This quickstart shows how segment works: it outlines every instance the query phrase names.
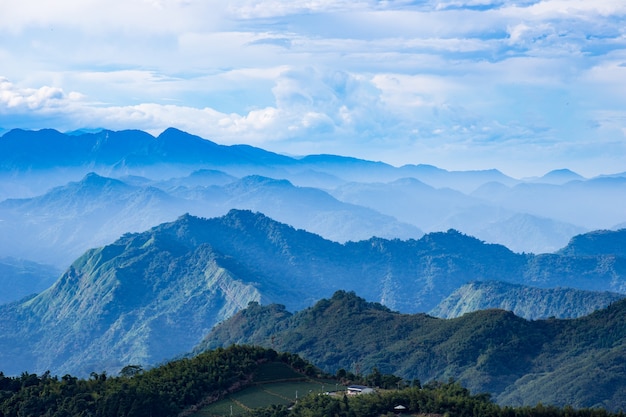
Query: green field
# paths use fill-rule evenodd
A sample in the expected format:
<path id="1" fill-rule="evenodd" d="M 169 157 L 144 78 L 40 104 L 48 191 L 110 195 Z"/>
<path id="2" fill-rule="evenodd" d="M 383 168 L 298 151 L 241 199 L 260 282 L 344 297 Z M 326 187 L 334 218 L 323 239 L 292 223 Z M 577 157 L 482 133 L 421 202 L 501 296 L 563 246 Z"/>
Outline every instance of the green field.
<path id="1" fill-rule="evenodd" d="M 266 407 L 274 404 L 279 405 L 288 405 L 294 403 L 297 399 L 312 393 L 320 393 L 326 391 L 345 390 L 344 386 L 336 385 L 334 381 L 311 379 L 295 371 L 287 365 L 280 363 L 270 363 L 261 366 L 255 377 L 254 384 L 198 411 L 193 417 L 228 416 L 238 416 L 243 415 L 246 410 L 261 407 Z"/>

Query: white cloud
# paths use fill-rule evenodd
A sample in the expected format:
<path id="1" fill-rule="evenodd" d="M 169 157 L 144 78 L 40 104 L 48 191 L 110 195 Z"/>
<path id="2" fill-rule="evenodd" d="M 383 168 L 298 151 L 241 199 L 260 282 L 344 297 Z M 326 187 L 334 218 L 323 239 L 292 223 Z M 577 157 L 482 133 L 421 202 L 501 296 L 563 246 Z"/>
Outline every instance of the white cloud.
<path id="1" fill-rule="evenodd" d="M 74 92 L 65 94 L 61 88 L 56 87 L 44 86 L 37 88 L 21 88 L 15 85 L 5 78 L 0 77 L 0 112 L 13 112 L 46 111 L 63 107 L 69 102 L 74 102 L 82 98 L 81 94 Z"/>
<path id="2" fill-rule="evenodd" d="M 592 146 L 591 136 L 617 147 L 626 125 L 620 115 L 625 107 L 626 3 L 620 0 L 432 0 L 428 1 L 232 0 L 79 0 L 5 0 L 0 3 L 0 60 L 4 78 L 0 82 L 0 127 L 54 127 L 65 130 L 83 127 L 138 128 L 157 133 L 171 125 L 223 143 L 250 143 L 292 153 L 337 152 L 387 158 L 391 162 L 453 162 L 459 164 L 469 155 L 477 161 L 516 154 L 525 164 L 545 150 L 545 159 L 571 156 Z"/>
<path id="3" fill-rule="evenodd" d="M 52 30 L 59 28 L 72 28 L 79 29 L 86 34 L 116 33 L 121 30 L 128 34 L 178 33 L 182 31 L 199 29 L 208 30 L 217 29 L 221 24 L 221 19 L 225 11 L 225 3 L 215 0 L 204 1 L 192 0 L 186 1 L 168 0 L 62 0 L 51 2 L 44 0 L 4 0 L 0 4 L 0 27 L 3 31 L 22 32 L 28 28 L 41 27 Z"/>
<path id="4" fill-rule="evenodd" d="M 370 1 L 340 0 L 292 0 L 288 1 L 284 0 L 239 0 L 229 2 L 229 12 L 236 17 L 247 19 L 252 19 L 274 17 L 305 13 L 327 12 L 343 12 L 367 9 L 377 2 Z"/>
<path id="5" fill-rule="evenodd" d="M 373 77 L 373 84 L 382 91 L 381 99 L 393 108 L 401 111 L 402 108 L 406 108 L 426 106 L 435 106 L 444 103 L 450 96 L 452 90 L 458 90 L 462 86 L 456 86 L 454 82 L 444 77 L 429 75 L 378 74 Z"/>
<path id="6" fill-rule="evenodd" d="M 622 15 L 626 14 L 626 4 L 620 0 L 597 0 L 593 1 L 579 0 L 544 0 L 525 8 L 527 15 L 543 18 L 575 18 L 590 19 L 595 15 L 604 17 L 609 16 Z"/>

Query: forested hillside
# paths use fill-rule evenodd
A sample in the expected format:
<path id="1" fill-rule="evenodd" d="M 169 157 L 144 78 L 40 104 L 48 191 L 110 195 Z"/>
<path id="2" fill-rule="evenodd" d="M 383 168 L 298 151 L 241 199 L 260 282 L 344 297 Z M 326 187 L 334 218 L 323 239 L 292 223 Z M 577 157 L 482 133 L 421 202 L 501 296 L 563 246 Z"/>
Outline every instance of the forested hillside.
<path id="1" fill-rule="evenodd" d="M 0 372 L 0 417 L 27 416 L 49 416 L 53 417 L 70 416 L 98 416 L 159 417 L 176 416 L 184 410 L 212 402 L 251 383 L 260 364 L 270 361 L 281 361 L 294 366 L 307 365 L 296 356 L 288 354 L 278 355 L 275 351 L 246 346 L 234 346 L 229 348 L 206 352 L 193 358 L 174 361 L 146 371 L 134 364 L 124 367 L 119 376 L 95 372 L 86 380 L 68 374 L 61 377 L 47 373 L 40 375 L 25 373 L 18 377 L 6 377 Z"/>
<path id="2" fill-rule="evenodd" d="M 149 370 L 133 365 L 126 366 L 118 376 L 95 372 L 87 379 L 78 378 L 69 374 L 59 377 L 46 372 L 40 375 L 25 373 L 18 377 L 6 377 L 0 371 L 0 417 L 64 417 L 85 416 L 114 417 L 118 416 L 143 417 L 206 416 L 209 405 L 221 400 L 232 401 L 232 395 L 253 386 L 264 378 L 262 370 L 272 364 L 293 369 L 291 374 L 305 377 L 316 372 L 315 367 L 291 353 L 278 353 L 274 350 L 248 346 L 232 346 L 228 348 L 205 352 L 192 358 L 173 361 Z M 334 382 L 335 386 L 350 382 L 375 383 L 379 378 L 396 380 L 393 386 L 379 387 L 375 395 L 346 396 L 342 390 L 336 395 L 317 393 L 301 394 L 294 403 L 284 405 L 283 399 L 274 396 L 276 403 L 268 407 L 250 408 L 242 415 L 252 417 L 306 417 L 311 416 L 374 417 L 404 413 L 435 416 L 450 415 L 465 417 L 607 417 L 619 415 L 603 409 L 575 409 L 571 407 L 559 408 L 547 405 L 514 408 L 497 406 L 486 393 L 473 393 L 455 381 L 432 381 L 423 385 L 418 381 L 404 381 L 391 375 L 385 375 L 375 372 L 361 379 L 352 374 L 353 381 L 344 377 L 331 380 L 326 376 L 326 382 Z M 239 412 L 234 415 L 231 407 L 230 415 L 242 416 Z M 271 401 L 271 393 L 264 396 Z"/>
<path id="3" fill-rule="evenodd" d="M 541 404 L 525 407 L 501 407 L 490 401 L 488 393 L 473 394 L 452 380 L 446 383 L 433 383 L 420 388 L 406 388 L 401 390 L 384 392 L 379 395 L 362 395 L 348 399 L 340 399 L 327 396 L 308 396 L 301 401 L 291 410 L 275 407 L 253 411 L 250 417 L 297 417 L 320 416 L 353 417 L 370 417 L 410 415 L 437 417 L 447 416 L 476 417 L 599 417 L 614 414 L 602 409 L 574 409 L 570 407 L 560 408 Z"/>
<path id="4" fill-rule="evenodd" d="M 395 374 L 409 380 L 445 380 L 452 376 L 473 392 L 489 392 L 500 404 L 515 405 L 550 404 L 580 407 L 603 407 L 613 410 L 626 409 L 626 372 L 621 359 L 626 351 L 626 301 L 616 302 L 608 308 L 578 319 L 528 321 L 503 310 L 487 310 L 470 313 L 455 319 L 439 319 L 423 314 L 408 315 L 394 312 L 377 303 L 369 303 L 352 293 L 339 291 L 330 299 L 321 300 L 312 307 L 293 314 L 288 312 L 281 306 L 261 306 L 254 303 L 214 329 L 196 351 L 234 343 L 250 343 L 295 352 L 329 372 L 342 368 L 354 372 L 367 372 L 375 368 L 384 373 Z"/>

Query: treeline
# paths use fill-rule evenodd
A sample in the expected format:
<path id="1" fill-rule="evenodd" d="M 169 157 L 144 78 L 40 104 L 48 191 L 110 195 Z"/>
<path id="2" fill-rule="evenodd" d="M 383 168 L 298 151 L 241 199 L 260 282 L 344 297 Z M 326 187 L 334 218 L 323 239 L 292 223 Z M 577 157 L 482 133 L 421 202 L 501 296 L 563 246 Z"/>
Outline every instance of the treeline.
<path id="1" fill-rule="evenodd" d="M 401 415 L 422 415 L 426 417 L 624 417 L 623 412 L 612 413 L 602 409 L 574 409 L 570 407 L 561 408 L 553 406 L 546 406 L 539 404 L 533 407 L 502 407 L 491 401 L 489 394 L 481 394 L 473 395 L 456 381 L 450 381 L 446 383 L 432 382 L 422 387 L 418 386 L 386 391 L 376 394 L 367 394 L 356 396 L 337 396 L 313 394 L 298 400 L 294 407 L 276 406 L 250 411 L 246 417 L 389 417 Z"/>
<path id="2" fill-rule="evenodd" d="M 41 375 L 25 373 L 18 377 L 8 377 L 0 372 L 0 417 L 79 417 L 83 416 L 106 417 L 120 416 L 137 417 L 159 417 L 176 416 L 181 412 L 216 400 L 249 384 L 259 364 L 269 361 L 282 361 L 303 372 L 311 372 L 312 366 L 297 356 L 287 353 L 279 354 L 273 350 L 247 346 L 233 346 L 228 348 L 208 351 L 194 357 L 173 361 L 159 367 L 145 371 L 137 366 L 126 366 L 118 376 L 111 377 L 104 373 L 92 373 L 89 379 L 81 379 L 68 375 L 59 378 L 47 372 Z"/>
<path id="3" fill-rule="evenodd" d="M 239 341 L 254 345 L 271 346 L 279 350 L 297 353 L 328 373 L 340 368 L 361 374 L 373 371 L 375 367 L 385 374 L 397 375 L 407 380 L 419 379 L 423 381 L 456 379 L 472 392 L 489 392 L 498 404 L 531 405 L 541 403 L 561 406 L 570 405 L 576 408 L 601 407 L 615 412 L 626 409 L 626 371 L 622 352 L 626 350 L 626 300 L 622 300 L 585 317 L 569 320 L 554 319 L 529 321 L 516 316 L 511 312 L 496 309 L 472 312 L 456 319 L 444 320 L 421 314 L 408 315 L 396 313 L 376 303 L 371 303 L 351 292 L 337 291 L 331 298 L 318 301 L 314 306 L 292 314 L 280 305 L 263 306 L 253 302 L 229 319 L 215 326 L 198 350 L 223 346 Z M 378 381 L 372 386 L 381 386 L 382 381 Z"/>
<path id="4" fill-rule="evenodd" d="M 130 365 L 122 369 L 119 376 L 110 376 L 105 373 L 93 373 L 86 380 L 67 375 L 60 378 L 47 372 L 41 375 L 25 373 L 18 377 L 7 377 L 0 372 L 0 417 L 165 417 L 190 416 L 203 407 L 253 383 L 255 372 L 262 363 L 282 361 L 304 375 L 330 377 L 320 374 L 318 369 L 297 355 L 251 346 L 234 345 L 228 348 L 208 351 L 191 358 L 180 359 L 146 371 L 137 366 Z M 391 416 L 399 413 L 399 405 L 403 414 L 423 414 L 446 417 L 625 417 L 622 412 L 612 413 L 604 409 L 578 409 L 538 405 L 534 407 L 502 407 L 492 401 L 489 394 L 472 394 L 458 382 L 451 380 L 446 383 L 430 382 L 422 386 L 419 380 L 405 381 L 398 377 L 381 373 L 375 368 L 371 374 L 358 376 L 341 369 L 336 373 L 337 381 L 364 384 L 380 388 L 377 394 L 350 397 L 312 394 L 298 400 L 294 407 L 278 405 L 251 411 L 248 417 L 366 417 Z"/>

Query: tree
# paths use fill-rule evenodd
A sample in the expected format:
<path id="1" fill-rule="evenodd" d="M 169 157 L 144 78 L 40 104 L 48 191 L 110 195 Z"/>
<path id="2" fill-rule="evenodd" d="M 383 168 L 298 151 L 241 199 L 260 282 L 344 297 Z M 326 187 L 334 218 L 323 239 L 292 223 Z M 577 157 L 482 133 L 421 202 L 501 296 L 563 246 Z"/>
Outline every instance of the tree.
<path id="1" fill-rule="evenodd" d="M 142 366 L 138 365 L 128 365 L 124 367 L 123 367 L 120 372 L 120 376 L 128 378 L 130 378 L 143 372 L 143 370 Z"/>

